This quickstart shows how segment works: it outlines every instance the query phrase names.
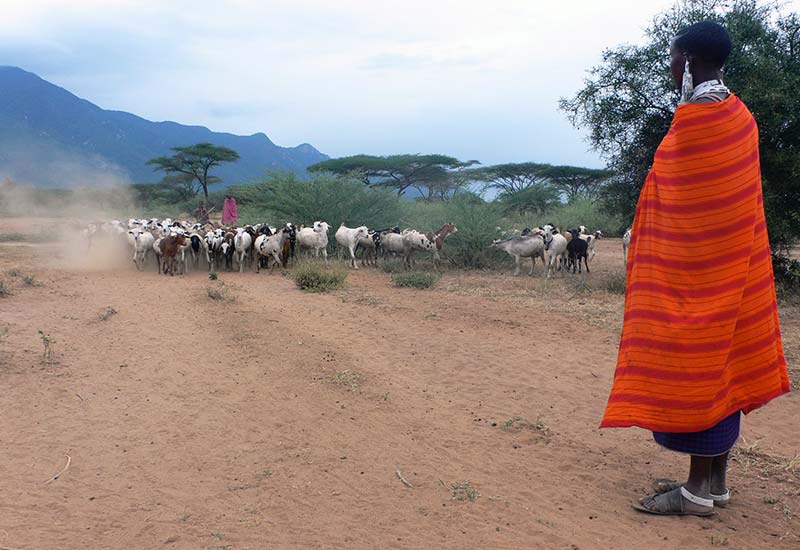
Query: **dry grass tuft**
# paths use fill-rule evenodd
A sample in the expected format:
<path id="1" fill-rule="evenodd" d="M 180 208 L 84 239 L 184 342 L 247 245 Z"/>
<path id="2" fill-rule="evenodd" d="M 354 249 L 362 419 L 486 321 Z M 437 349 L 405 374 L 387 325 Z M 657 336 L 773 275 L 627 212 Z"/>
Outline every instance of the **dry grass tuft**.
<path id="1" fill-rule="evenodd" d="M 328 269 L 315 262 L 304 262 L 297 265 L 291 275 L 292 278 L 300 289 L 307 292 L 322 293 L 342 288 L 347 276 L 347 272 L 339 269 Z"/>
<path id="2" fill-rule="evenodd" d="M 772 479 L 782 482 L 800 482 L 800 454 L 790 458 L 769 454 L 761 450 L 758 443 L 749 444 L 742 438 L 744 444 L 734 447 L 729 458 L 746 472 L 753 472 L 762 479 Z"/>
<path id="3" fill-rule="evenodd" d="M 347 388 L 350 391 L 355 393 L 360 392 L 360 388 L 364 381 L 363 375 L 354 371 L 348 370 L 342 371 L 335 371 L 330 378 L 331 383 L 338 386 Z"/>
<path id="4" fill-rule="evenodd" d="M 218 281 L 218 285 L 215 287 L 207 287 L 207 296 L 211 299 L 217 301 L 221 301 L 230 302 L 235 300 L 235 296 L 231 295 L 229 292 L 229 290 L 222 281 Z"/>
<path id="5" fill-rule="evenodd" d="M 99 319 L 102 321 L 106 321 L 114 315 L 118 313 L 117 310 L 110 306 L 108 306 L 105 310 L 104 312 L 99 315 Z"/>
<path id="6" fill-rule="evenodd" d="M 465 480 L 450 485 L 451 499 L 461 501 L 475 501 L 480 497 L 480 493 L 477 488 L 473 486 L 469 480 Z"/>
<path id="7" fill-rule="evenodd" d="M 439 281 L 440 277 L 439 273 L 420 271 L 415 272 L 395 273 L 392 276 L 392 281 L 395 286 L 401 287 L 420 289 L 430 289 Z"/>
<path id="8" fill-rule="evenodd" d="M 551 432 L 548 426 L 538 416 L 535 422 L 531 423 L 526 418 L 519 416 L 515 416 L 500 425 L 501 429 L 511 432 L 519 432 L 525 430 L 533 430 L 545 436 L 551 435 Z"/>

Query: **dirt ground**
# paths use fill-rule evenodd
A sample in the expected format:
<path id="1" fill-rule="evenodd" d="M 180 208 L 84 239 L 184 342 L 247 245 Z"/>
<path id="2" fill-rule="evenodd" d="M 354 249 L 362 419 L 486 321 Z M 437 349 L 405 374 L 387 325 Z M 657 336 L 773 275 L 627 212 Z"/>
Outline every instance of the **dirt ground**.
<path id="1" fill-rule="evenodd" d="M 731 463 L 732 504 L 712 518 L 660 518 L 637 514 L 629 503 L 648 493 L 653 478 L 685 476 L 687 458 L 660 449 L 644 429 L 598 430 L 613 375 L 623 302 L 621 294 L 586 288 L 576 276 L 544 282 L 538 265 L 536 277 L 513 277 L 507 272 L 446 272 L 435 290 L 395 289 L 384 271 L 366 268 L 349 274 L 345 290 L 322 295 L 304 293 L 280 273 L 219 273 L 229 300 L 211 300 L 207 289 L 221 287 L 202 270 L 171 278 L 132 269 L 82 269 L 73 261 L 87 255 L 79 246 L 27 241 L 0 242 L 0 279 L 11 293 L 0 301 L 0 547 L 18 550 L 151 548 L 229 550 L 276 548 L 558 548 L 797 548 L 800 544 L 800 401 L 794 392 L 745 417 L 742 440 Z M 600 242 L 590 281 L 622 271 L 621 243 L 611 238 Z M 787 306 L 782 312 L 784 334 L 793 367 L 799 362 L 800 314 Z M 0 233 L 42 231 L 59 222 L 8 219 L 0 222 Z M 42 357 L 49 338 L 51 356 Z"/>

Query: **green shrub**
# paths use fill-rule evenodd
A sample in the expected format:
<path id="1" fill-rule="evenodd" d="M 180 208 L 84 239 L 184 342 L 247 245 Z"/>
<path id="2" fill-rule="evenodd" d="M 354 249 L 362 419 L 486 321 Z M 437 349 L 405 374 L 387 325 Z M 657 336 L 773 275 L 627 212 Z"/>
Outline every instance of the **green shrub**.
<path id="1" fill-rule="evenodd" d="M 562 204 L 546 212 L 539 223 L 531 224 L 538 226 L 548 223 L 554 223 L 566 230 L 581 225 L 586 226 L 590 231 L 601 230 L 607 236 L 620 236 L 624 230 L 622 220 L 617 216 L 607 214 L 601 207 L 598 202 L 587 199 L 581 199 L 569 204 Z"/>
<path id="2" fill-rule="evenodd" d="M 28 236 L 24 234 L 20 233 L 2 233 L 0 236 L 0 242 L 20 242 L 29 240 Z"/>
<path id="3" fill-rule="evenodd" d="M 601 290 L 614 294 L 625 294 L 626 288 L 626 275 L 624 271 L 613 272 L 597 275 L 592 281 L 590 285 L 592 289 Z"/>
<path id="4" fill-rule="evenodd" d="M 392 276 L 392 281 L 396 287 L 404 287 L 420 289 L 428 289 L 433 287 L 438 282 L 440 275 L 434 272 L 414 271 L 415 272 L 395 273 Z"/>
<path id="5" fill-rule="evenodd" d="M 344 284 L 347 275 L 346 271 L 325 268 L 319 264 L 312 262 L 305 262 L 298 265 L 291 274 L 292 278 L 300 289 L 309 292 L 325 292 L 341 288 Z"/>
<path id="6" fill-rule="evenodd" d="M 479 197 L 470 193 L 462 193 L 444 204 L 444 218 L 441 223 L 450 222 L 456 225 L 458 231 L 447 239 L 443 251 L 443 255 L 450 259 L 456 266 L 468 268 L 482 268 L 495 265 L 504 254 L 491 248 L 491 242 L 500 236 L 500 228 L 502 224 L 502 218 L 498 206 L 493 203 L 488 203 Z M 439 226 L 433 228 L 438 231 Z"/>
<path id="7" fill-rule="evenodd" d="M 392 226 L 398 223 L 401 199 L 392 190 L 369 187 L 354 177 L 339 177 L 323 174 L 315 174 L 309 179 L 300 179 L 292 172 L 274 172 L 267 175 L 264 181 L 252 185 L 247 201 L 247 216 L 253 221 L 268 221 L 276 225 L 290 221 L 297 224 L 310 224 L 317 220 L 325 221 L 331 226 L 330 247 L 336 246 L 332 233 L 343 223 L 350 227 L 365 225 L 372 228 Z"/>
<path id="8" fill-rule="evenodd" d="M 405 269 L 405 267 L 402 259 L 385 259 L 381 264 L 381 269 L 386 273 L 394 273 L 403 272 Z"/>

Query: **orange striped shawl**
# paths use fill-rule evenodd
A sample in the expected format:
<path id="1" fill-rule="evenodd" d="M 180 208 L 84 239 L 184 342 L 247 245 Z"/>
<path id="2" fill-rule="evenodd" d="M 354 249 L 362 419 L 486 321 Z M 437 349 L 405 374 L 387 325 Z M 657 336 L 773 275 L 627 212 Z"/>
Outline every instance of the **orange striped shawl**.
<path id="1" fill-rule="evenodd" d="M 679 105 L 670 129 L 655 154 L 654 163 L 641 192 L 634 221 L 627 268 L 625 316 L 614 382 L 601 427 L 638 426 L 655 431 L 688 432 L 706 430 L 737 410 L 748 412 L 790 390 L 780 333 L 771 259 L 763 206 L 758 147 L 758 128 L 750 112 L 738 98 L 732 95 L 722 102 Z"/>

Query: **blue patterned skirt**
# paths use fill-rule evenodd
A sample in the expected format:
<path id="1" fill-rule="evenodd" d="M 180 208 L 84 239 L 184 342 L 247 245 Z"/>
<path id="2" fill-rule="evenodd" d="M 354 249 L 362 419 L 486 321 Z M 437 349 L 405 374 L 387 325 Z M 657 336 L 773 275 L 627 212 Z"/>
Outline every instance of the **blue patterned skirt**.
<path id="1" fill-rule="evenodd" d="M 724 454 L 732 448 L 739 437 L 741 412 L 737 411 L 714 426 L 703 431 L 682 433 L 660 432 L 653 432 L 654 439 L 660 445 L 671 450 L 699 456 L 716 456 Z"/>

